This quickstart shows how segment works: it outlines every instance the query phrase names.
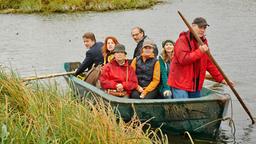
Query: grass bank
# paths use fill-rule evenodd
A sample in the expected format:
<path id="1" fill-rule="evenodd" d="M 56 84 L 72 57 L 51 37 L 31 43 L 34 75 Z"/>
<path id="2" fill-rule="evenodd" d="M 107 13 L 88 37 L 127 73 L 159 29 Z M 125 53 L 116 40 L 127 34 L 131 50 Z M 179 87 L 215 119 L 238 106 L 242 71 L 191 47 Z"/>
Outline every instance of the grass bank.
<path id="1" fill-rule="evenodd" d="M 44 12 L 42 13 L 61 12 L 66 12 L 87 11 L 107 11 L 111 10 L 130 9 L 138 9 L 147 8 L 152 6 L 160 2 L 160 0 L 0 0 L 0 13 L 39 13 Z"/>
<path id="2" fill-rule="evenodd" d="M 0 139 L 1 143 L 80 143 L 94 143 L 123 144 L 137 143 L 141 144 L 152 143 L 167 143 L 166 138 L 161 138 L 156 135 L 157 130 L 155 131 L 149 130 L 145 132 L 141 129 L 145 124 L 140 122 L 135 116 L 133 120 L 128 123 L 124 123 L 121 119 L 118 122 L 110 106 L 105 104 L 100 99 L 96 105 L 92 105 L 91 101 L 86 101 L 82 103 L 75 100 L 72 91 L 64 91 L 59 88 L 55 82 L 48 84 L 36 82 L 25 85 L 15 74 L 6 72 L 0 69 Z"/>

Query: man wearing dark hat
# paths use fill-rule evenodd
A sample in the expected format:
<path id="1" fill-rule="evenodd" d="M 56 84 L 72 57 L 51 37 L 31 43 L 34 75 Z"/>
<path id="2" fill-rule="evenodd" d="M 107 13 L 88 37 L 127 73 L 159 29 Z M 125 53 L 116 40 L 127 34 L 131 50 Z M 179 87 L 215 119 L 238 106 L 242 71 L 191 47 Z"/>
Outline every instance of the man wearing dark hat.
<path id="1" fill-rule="evenodd" d="M 137 77 L 133 69 L 129 64 L 127 59 L 126 61 L 126 55 L 125 46 L 121 44 L 117 44 L 113 50 L 114 54 L 114 59 L 105 65 L 101 73 L 100 80 L 101 87 L 107 92 L 110 94 L 117 96 L 123 97 L 124 96 L 129 96 L 132 90 L 136 89 L 138 85 Z"/>
<path id="2" fill-rule="evenodd" d="M 192 25 L 193 30 L 195 31 L 204 43 L 205 45 L 199 46 L 196 40 L 190 31 L 184 32 L 181 33 L 174 47 L 174 56 L 171 63 L 170 73 L 168 79 L 168 83 L 172 88 L 173 98 L 196 98 L 201 96 L 201 91 L 205 77 L 206 71 L 208 71 L 217 82 L 226 83 L 223 77 L 216 67 L 211 61 L 208 57 L 206 53 L 208 50 L 208 44 L 205 35 L 206 30 L 209 25 L 206 20 L 202 17 L 198 17 L 193 20 Z"/>

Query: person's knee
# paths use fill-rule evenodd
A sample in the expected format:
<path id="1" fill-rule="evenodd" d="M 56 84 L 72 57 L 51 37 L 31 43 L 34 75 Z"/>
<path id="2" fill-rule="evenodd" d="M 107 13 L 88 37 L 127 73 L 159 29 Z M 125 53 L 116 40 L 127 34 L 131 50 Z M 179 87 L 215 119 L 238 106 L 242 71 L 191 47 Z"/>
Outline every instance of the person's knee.
<path id="1" fill-rule="evenodd" d="M 134 90 L 133 92 L 132 90 L 131 97 L 133 99 L 140 99 L 140 93 L 139 95 L 138 91 Z"/>
<path id="2" fill-rule="evenodd" d="M 199 91 L 195 91 L 197 92 L 190 92 L 188 97 L 191 98 L 200 98 L 201 96 L 201 92 Z"/>
<path id="3" fill-rule="evenodd" d="M 189 98 L 188 95 L 187 91 L 182 90 L 178 89 L 174 89 L 172 90 L 173 92 L 173 97 L 176 99 Z"/>
<path id="4" fill-rule="evenodd" d="M 158 92 L 159 91 L 155 90 L 151 92 L 150 92 L 146 95 L 144 99 L 153 99 L 157 97 L 158 93 Z"/>
<path id="5" fill-rule="evenodd" d="M 174 99 L 179 99 L 188 98 L 186 95 L 173 95 Z"/>

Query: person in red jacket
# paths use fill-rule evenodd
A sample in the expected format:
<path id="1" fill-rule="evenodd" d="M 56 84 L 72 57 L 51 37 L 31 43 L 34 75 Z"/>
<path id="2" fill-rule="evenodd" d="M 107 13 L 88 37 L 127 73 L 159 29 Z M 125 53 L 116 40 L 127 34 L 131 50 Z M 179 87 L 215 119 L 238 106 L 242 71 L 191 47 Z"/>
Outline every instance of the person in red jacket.
<path id="1" fill-rule="evenodd" d="M 134 70 L 129 64 L 127 58 L 126 60 L 126 55 L 125 46 L 121 44 L 117 44 L 114 49 L 114 59 L 105 65 L 101 73 L 100 78 L 99 77 L 101 86 L 104 90 L 110 94 L 118 96 L 129 96 L 132 90 L 136 89 L 138 85 L 137 77 Z"/>
<path id="2" fill-rule="evenodd" d="M 209 50 L 207 40 L 205 37 L 206 28 L 209 26 L 206 20 L 202 17 L 198 17 L 193 20 L 192 27 L 193 29 L 198 35 L 205 44 L 200 47 L 190 31 L 182 32 L 176 42 L 174 49 L 174 56 L 172 61 L 169 75 L 168 80 L 168 84 L 172 87 L 172 91 L 174 98 L 196 98 L 201 96 L 200 92 L 202 88 L 205 77 L 206 71 L 208 71 L 216 81 L 222 83 L 226 83 L 223 77 L 216 67 L 211 61 L 207 55 L 206 52 Z"/>

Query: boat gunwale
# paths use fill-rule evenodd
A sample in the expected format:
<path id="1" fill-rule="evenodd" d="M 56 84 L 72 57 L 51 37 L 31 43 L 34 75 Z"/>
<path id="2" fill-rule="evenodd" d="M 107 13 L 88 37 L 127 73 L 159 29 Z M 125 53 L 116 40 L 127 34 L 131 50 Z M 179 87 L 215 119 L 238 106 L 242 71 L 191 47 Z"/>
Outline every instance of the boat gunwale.
<path id="1" fill-rule="evenodd" d="M 96 94 L 101 96 L 102 98 L 107 100 L 110 102 L 128 104 L 132 104 L 130 103 L 137 104 L 166 104 L 164 103 L 169 104 L 174 103 L 172 104 L 181 103 L 191 103 L 206 102 L 221 101 L 226 102 L 230 100 L 231 99 L 230 95 L 222 94 L 216 91 L 214 91 L 214 94 L 211 94 L 208 96 L 203 97 L 199 98 L 178 99 L 142 99 L 144 100 L 138 99 L 128 99 L 120 97 L 113 96 L 106 93 L 100 89 L 88 83 L 87 83 L 80 79 L 72 75 L 70 76 L 64 76 L 67 78 L 71 80 L 71 81 L 80 85 L 89 91 L 91 91 Z M 209 90 L 212 91 L 214 90 Z"/>

